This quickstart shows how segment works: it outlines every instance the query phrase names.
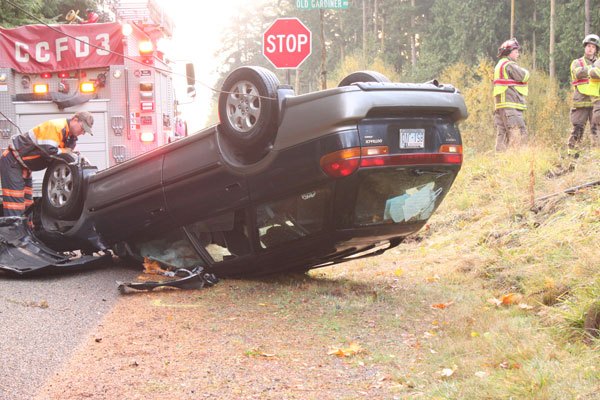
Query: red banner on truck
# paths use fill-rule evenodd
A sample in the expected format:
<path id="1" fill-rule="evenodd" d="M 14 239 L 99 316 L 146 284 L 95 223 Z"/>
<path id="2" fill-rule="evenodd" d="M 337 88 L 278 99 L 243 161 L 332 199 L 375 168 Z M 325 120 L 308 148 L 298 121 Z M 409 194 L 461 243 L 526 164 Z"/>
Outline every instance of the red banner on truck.
<path id="1" fill-rule="evenodd" d="M 53 25 L 49 27 L 44 25 L 30 25 L 9 29 L 0 28 L 0 67 L 8 67 L 22 73 L 32 73 L 51 72 L 103 67 L 123 64 L 123 36 L 120 23 L 100 23 L 98 24 L 85 24 Z"/>

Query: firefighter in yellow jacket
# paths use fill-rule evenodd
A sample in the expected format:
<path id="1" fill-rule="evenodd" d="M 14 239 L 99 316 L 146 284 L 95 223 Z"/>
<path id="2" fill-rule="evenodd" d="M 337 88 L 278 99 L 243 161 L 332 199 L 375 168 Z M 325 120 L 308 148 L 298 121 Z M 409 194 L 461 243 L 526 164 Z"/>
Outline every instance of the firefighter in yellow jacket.
<path id="1" fill-rule="evenodd" d="M 94 122 L 92 114 L 85 111 L 75 113 L 71 118 L 65 118 L 50 120 L 36 126 L 27 132 L 13 136 L 9 145 L 0 158 L 0 176 L 2 185 L 3 207 L 4 216 L 20 216 L 33 201 L 31 172 L 46 169 L 52 161 L 52 156 L 71 152 L 75 147 L 78 136 L 88 133 L 92 134 L 92 127 Z"/>
<path id="2" fill-rule="evenodd" d="M 493 92 L 495 104 L 494 120 L 497 130 L 496 151 L 501 152 L 510 147 L 517 147 L 528 142 L 528 134 L 522 112 L 527 108 L 525 98 L 528 93 L 528 86 L 529 72 L 517 64 L 520 53 L 520 45 L 514 37 L 504 42 L 498 49 L 499 60 L 494 71 L 494 87 Z"/>
<path id="3" fill-rule="evenodd" d="M 593 66 L 596 59 L 597 53 L 600 48 L 600 38 L 594 34 L 590 34 L 585 37 L 583 41 L 584 51 L 584 56 L 580 58 L 573 60 L 570 67 L 571 75 L 571 84 L 573 87 L 573 108 L 571 109 L 570 118 L 573 128 L 572 132 L 568 140 L 569 153 L 575 155 L 577 152 L 576 147 L 581 142 L 586 124 L 590 122 L 592 138 L 592 143 L 598 143 L 598 138 L 600 127 L 592 122 L 592 114 L 593 100 L 598 98 L 598 80 L 591 77 Z"/>

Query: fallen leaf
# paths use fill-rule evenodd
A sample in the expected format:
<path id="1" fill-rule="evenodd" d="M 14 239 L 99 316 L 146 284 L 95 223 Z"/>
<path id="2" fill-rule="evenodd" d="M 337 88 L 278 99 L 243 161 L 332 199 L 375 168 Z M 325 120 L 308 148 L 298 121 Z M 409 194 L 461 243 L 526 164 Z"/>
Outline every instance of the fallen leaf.
<path id="1" fill-rule="evenodd" d="M 505 369 L 519 369 L 521 368 L 521 364 L 516 362 L 513 362 L 505 361 L 499 364 L 499 366 L 500 368 Z"/>
<path id="2" fill-rule="evenodd" d="M 477 377 L 482 378 L 484 378 L 488 376 L 488 373 L 484 371 L 478 371 L 473 374 Z"/>
<path id="3" fill-rule="evenodd" d="M 274 357 L 277 355 L 274 353 L 266 353 L 259 348 L 251 348 L 253 349 L 246 350 L 244 354 L 249 357 L 263 357 L 267 358 Z"/>
<path id="4" fill-rule="evenodd" d="M 454 303 L 452 302 L 454 301 L 450 301 L 446 303 L 442 303 L 432 304 L 431 307 L 435 309 L 445 309 Z"/>
<path id="5" fill-rule="evenodd" d="M 426 279 L 426 281 L 429 283 L 433 283 L 439 281 L 440 279 L 439 275 L 435 274 L 437 275 L 429 276 Z"/>
<path id="6" fill-rule="evenodd" d="M 501 298 L 501 303 L 504 305 L 512 305 L 517 303 L 521 296 L 515 293 L 509 293 L 504 295 Z"/>
<path id="7" fill-rule="evenodd" d="M 364 349 L 356 342 L 350 342 L 348 347 L 333 347 L 328 351 L 327 355 L 335 355 L 339 357 L 349 357 L 364 352 Z"/>
<path id="8" fill-rule="evenodd" d="M 470 334 L 472 338 L 478 337 L 479 335 L 479 333 L 475 331 L 472 331 Z"/>
<path id="9" fill-rule="evenodd" d="M 394 274 L 398 277 L 402 276 L 404 272 L 401 268 L 397 268 L 394 272 Z"/>
<path id="10" fill-rule="evenodd" d="M 455 371 L 453 369 L 449 368 L 444 368 L 440 373 L 441 376 L 446 378 L 451 376 L 453 375 Z"/>

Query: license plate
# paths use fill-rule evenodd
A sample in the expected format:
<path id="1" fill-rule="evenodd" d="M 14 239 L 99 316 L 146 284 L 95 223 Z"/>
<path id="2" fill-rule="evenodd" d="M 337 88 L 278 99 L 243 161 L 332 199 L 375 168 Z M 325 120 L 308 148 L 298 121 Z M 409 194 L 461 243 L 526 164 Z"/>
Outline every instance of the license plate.
<path id="1" fill-rule="evenodd" d="M 401 149 L 419 149 L 424 148 L 425 129 L 399 129 L 400 140 L 399 141 Z"/>

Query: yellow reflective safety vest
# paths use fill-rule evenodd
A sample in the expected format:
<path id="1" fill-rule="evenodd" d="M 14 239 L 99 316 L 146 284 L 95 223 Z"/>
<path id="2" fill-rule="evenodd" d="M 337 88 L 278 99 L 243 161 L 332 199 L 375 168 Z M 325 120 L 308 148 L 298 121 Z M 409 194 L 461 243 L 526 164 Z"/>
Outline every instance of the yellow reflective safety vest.
<path id="1" fill-rule="evenodd" d="M 524 110 L 527 108 L 526 104 L 511 100 L 506 98 L 507 90 L 512 87 L 517 93 L 523 96 L 528 96 L 528 86 L 529 72 L 525 70 L 524 76 L 520 80 L 512 78 L 507 71 L 507 66 L 513 64 L 518 67 L 517 63 L 504 56 L 497 64 L 494 71 L 494 86 L 493 93 L 494 97 L 498 97 L 495 105 L 495 109 L 504 108 L 512 108 L 520 110 Z"/>
<path id="2" fill-rule="evenodd" d="M 600 89 L 600 80 L 592 78 L 588 75 L 588 77 L 584 78 L 578 79 L 576 75 L 578 70 L 581 70 L 581 68 L 585 68 L 591 65 L 585 57 L 583 57 L 572 61 L 571 68 L 571 85 L 580 93 L 586 96 L 598 97 Z M 591 106 L 591 102 L 575 102 L 580 104 L 574 104 L 575 107 L 580 106 Z"/>
<path id="3" fill-rule="evenodd" d="M 594 93 L 591 95 L 592 99 L 591 99 L 593 103 L 600 101 L 600 60 L 596 60 L 593 65 L 589 72 L 590 80 L 590 84 Z"/>

